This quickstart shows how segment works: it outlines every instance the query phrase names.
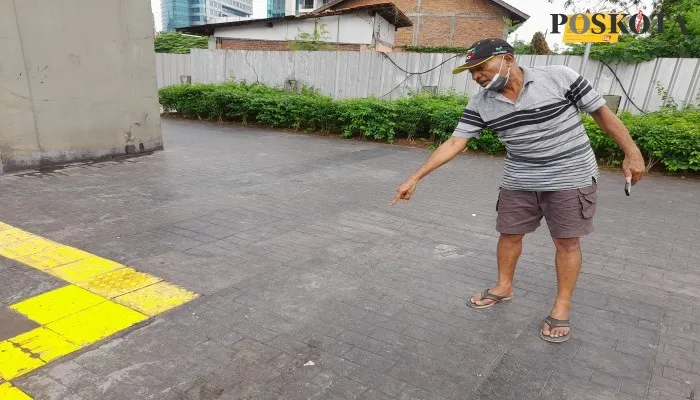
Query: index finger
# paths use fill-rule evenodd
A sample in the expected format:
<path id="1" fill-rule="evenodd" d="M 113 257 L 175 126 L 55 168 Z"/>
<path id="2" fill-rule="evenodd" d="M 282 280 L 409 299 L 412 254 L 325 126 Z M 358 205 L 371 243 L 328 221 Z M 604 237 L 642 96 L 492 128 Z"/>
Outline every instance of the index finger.
<path id="1" fill-rule="evenodd" d="M 400 199 L 400 195 L 397 193 L 395 197 L 391 203 L 390 202 L 390 206 L 392 206 Z"/>

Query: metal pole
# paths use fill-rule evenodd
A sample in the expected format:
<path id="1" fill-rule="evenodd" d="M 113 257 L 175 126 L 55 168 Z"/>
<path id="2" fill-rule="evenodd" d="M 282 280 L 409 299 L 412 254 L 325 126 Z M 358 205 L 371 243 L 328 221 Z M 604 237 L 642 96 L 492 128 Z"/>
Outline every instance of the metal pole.
<path id="1" fill-rule="evenodd" d="M 584 75 L 589 57 L 592 43 L 588 42 L 590 43 L 586 43 L 586 45 L 582 63 L 580 67 L 580 69 L 579 73 L 582 77 Z"/>

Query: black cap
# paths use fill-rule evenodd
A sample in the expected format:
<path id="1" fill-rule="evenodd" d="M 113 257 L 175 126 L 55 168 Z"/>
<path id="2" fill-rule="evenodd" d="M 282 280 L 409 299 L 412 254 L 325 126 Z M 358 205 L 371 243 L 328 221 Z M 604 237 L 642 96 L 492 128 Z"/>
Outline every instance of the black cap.
<path id="1" fill-rule="evenodd" d="M 484 39 L 473 44 L 466 54 L 467 62 L 454 70 L 453 69 L 453 74 L 457 74 L 488 61 L 488 60 L 497 55 L 504 54 L 514 54 L 514 49 L 509 43 L 501 39 Z"/>

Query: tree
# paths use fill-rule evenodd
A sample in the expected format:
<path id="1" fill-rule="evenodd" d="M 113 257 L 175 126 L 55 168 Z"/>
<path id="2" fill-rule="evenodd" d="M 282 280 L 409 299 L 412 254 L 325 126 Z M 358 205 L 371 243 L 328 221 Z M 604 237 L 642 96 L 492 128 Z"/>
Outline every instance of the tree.
<path id="1" fill-rule="evenodd" d="M 518 23 L 514 23 L 512 19 L 506 17 L 502 17 L 505 23 L 508 28 L 508 35 L 512 34 L 514 32 L 523 25 L 524 21 L 522 21 Z"/>
<path id="2" fill-rule="evenodd" d="M 324 24 L 319 25 L 317 19 L 314 23 L 314 29 L 312 33 L 305 32 L 298 28 L 298 34 L 292 42 L 291 40 L 290 47 L 292 51 L 329 51 L 334 49 L 333 43 L 330 43 L 331 38 L 327 29 L 328 25 Z"/>
<path id="3" fill-rule="evenodd" d="M 165 33 L 158 33 L 155 37 L 155 51 L 158 53 L 165 53 L 188 54 L 191 48 L 208 49 L 208 38 L 203 36 L 187 35 L 177 32 L 167 32 Z"/>
<path id="4" fill-rule="evenodd" d="M 542 32 L 536 32 L 533 36 L 530 46 L 533 54 L 540 55 L 545 55 L 551 53 L 548 45 Z"/>
<path id="5" fill-rule="evenodd" d="M 522 40 L 516 40 L 512 42 L 512 45 L 514 49 L 515 54 L 519 54 L 526 55 L 533 54 L 532 52 L 532 48 L 530 44 Z"/>

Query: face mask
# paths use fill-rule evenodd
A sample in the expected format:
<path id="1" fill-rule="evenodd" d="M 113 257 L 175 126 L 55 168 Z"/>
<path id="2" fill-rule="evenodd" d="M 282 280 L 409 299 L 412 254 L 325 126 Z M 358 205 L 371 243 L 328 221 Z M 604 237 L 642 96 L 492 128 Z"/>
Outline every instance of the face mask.
<path id="1" fill-rule="evenodd" d="M 499 67 L 499 71 L 493 78 L 485 88 L 487 90 L 498 91 L 502 89 L 506 85 L 508 81 L 510 72 L 510 68 L 509 67 L 505 77 L 500 75 L 501 70 L 505 57 L 504 57 Z"/>

